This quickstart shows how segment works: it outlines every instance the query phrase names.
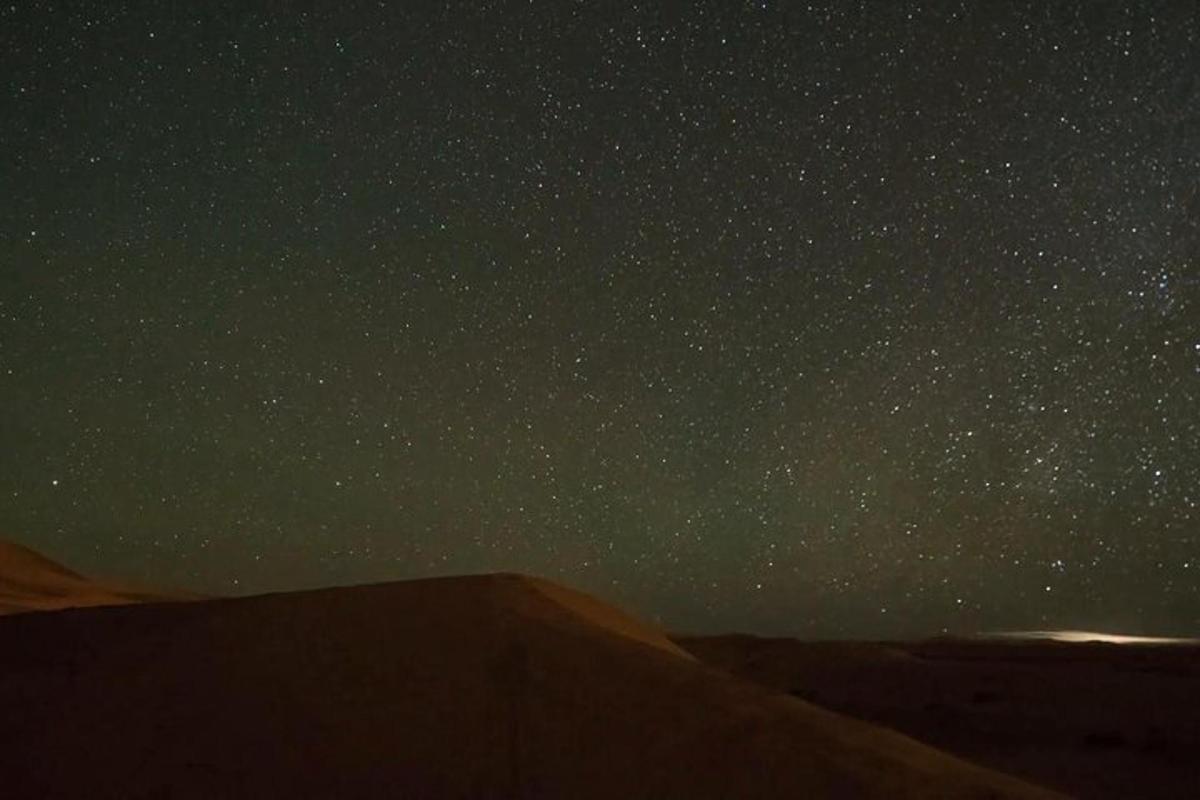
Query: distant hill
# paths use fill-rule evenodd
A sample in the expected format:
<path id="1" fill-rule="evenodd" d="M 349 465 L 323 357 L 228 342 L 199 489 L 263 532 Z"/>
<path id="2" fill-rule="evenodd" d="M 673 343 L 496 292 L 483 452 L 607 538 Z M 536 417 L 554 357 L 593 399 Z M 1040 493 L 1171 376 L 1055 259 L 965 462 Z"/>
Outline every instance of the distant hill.
<path id="1" fill-rule="evenodd" d="M 28 548 L 10 541 L 0 540 L 0 615 L 88 606 L 113 605 L 146 602 L 195 599 L 199 596 L 181 592 L 172 592 L 120 583 L 91 580 L 55 562 Z"/>
<path id="2" fill-rule="evenodd" d="M 186 603 L 83 609 L 0 618 L 0 716 L 9 735 L 0 755 L 6 796 L 57 798 L 469 797 L 506 798 L 767 798 L 1046 798 L 1058 796 L 943 753 L 900 735 L 755 686 L 699 663 L 653 626 L 574 589 L 519 575 L 482 575 Z"/>

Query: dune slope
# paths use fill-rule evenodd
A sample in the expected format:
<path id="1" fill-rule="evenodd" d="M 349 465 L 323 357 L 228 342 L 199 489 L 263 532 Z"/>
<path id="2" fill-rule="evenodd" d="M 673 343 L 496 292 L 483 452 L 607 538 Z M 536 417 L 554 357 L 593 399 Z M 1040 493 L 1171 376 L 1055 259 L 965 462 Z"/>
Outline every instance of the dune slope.
<path id="1" fill-rule="evenodd" d="M 695 662 L 651 627 L 576 591 L 515 575 L 439 579 L 192 603 L 83 609 L 0 618 L 0 714 L 9 735 L 0 757 L 5 792 L 12 797 L 686 797 L 1029 798 L 1054 796 L 1015 779 L 968 764 L 893 733 L 758 688 Z"/>

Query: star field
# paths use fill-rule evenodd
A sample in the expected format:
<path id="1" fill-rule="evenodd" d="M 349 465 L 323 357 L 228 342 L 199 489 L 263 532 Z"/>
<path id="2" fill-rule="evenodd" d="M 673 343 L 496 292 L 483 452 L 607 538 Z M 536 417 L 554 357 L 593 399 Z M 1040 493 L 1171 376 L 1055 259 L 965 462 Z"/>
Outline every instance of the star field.
<path id="1" fill-rule="evenodd" d="M 416 4 L 358 3 L 289 14 L 230 2 L 170 12 L 157 4 L 20 2 L 0 10 L 0 530 L 88 572 L 147 577 L 213 593 L 239 593 L 475 571 L 522 570 L 566 580 L 681 628 L 867 637 L 1046 626 L 1188 635 L 1200 626 L 1200 14 L 1190 3 L 698 3 L 674 13 L 656 4 L 467 3 L 414 11 Z"/>

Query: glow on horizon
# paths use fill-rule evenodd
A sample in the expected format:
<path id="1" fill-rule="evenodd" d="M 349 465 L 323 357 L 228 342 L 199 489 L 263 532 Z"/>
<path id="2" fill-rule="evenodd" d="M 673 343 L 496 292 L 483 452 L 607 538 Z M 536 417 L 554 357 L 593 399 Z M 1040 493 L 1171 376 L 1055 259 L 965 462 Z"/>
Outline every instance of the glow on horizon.
<path id="1" fill-rule="evenodd" d="M 1075 643 L 1097 642 L 1128 645 L 1173 644 L 1200 644 L 1200 638 L 1161 637 L 1114 634 L 1076 630 L 1036 630 L 1034 631 L 1015 631 L 986 634 L 987 637 L 1045 640 Z"/>

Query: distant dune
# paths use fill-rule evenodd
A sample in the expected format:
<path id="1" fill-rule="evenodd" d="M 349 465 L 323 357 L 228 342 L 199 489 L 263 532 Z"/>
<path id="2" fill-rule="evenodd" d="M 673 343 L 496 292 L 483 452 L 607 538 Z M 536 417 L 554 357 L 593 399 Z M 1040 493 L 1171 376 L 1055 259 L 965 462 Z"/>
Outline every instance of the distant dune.
<path id="1" fill-rule="evenodd" d="M 91 580 L 21 545 L 0 539 L 0 615 L 33 611 L 158 601 L 195 599 L 199 596 L 180 592 L 171 592 L 126 584 Z"/>
<path id="2" fill-rule="evenodd" d="M 254 798 L 273 797 L 739 798 L 776 797 L 915 798 L 1049 798 L 1057 795 L 945 754 L 901 735 L 768 691 L 701 664 L 652 626 L 575 590 L 523 576 L 493 574 L 199 602 L 71 610 L 0 618 L 0 716 L 9 735 L 0 752 L 4 796 L 19 798 Z"/>

